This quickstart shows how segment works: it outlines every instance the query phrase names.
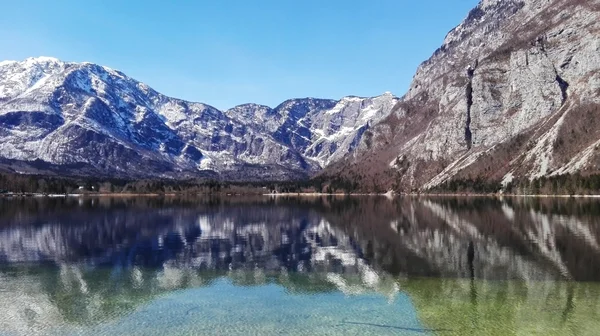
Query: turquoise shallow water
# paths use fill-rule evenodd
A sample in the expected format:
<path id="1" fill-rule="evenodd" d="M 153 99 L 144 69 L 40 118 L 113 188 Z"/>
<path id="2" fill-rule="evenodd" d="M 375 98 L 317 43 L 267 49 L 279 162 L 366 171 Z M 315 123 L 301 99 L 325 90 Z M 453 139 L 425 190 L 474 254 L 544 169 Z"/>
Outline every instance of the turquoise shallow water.
<path id="1" fill-rule="evenodd" d="M 418 320 L 414 309 L 408 296 L 400 294 L 390 299 L 377 294 L 348 295 L 338 292 L 319 294 L 293 294 L 276 285 L 264 285 L 252 287 L 239 287 L 226 280 L 220 280 L 210 287 L 181 290 L 164 296 L 145 305 L 129 315 L 111 323 L 101 325 L 77 334 L 113 335 L 118 334 L 141 335 L 283 335 L 421 335 L 427 334 Z"/>
<path id="2" fill-rule="evenodd" d="M 353 276 L 344 278 L 331 274 L 289 275 L 285 273 L 269 274 L 253 271 L 226 272 L 221 275 L 190 270 L 171 269 L 167 272 L 154 270 L 114 271 L 72 266 L 57 270 L 50 267 L 33 270 L 29 267 L 3 270 L 7 276 L 0 277 L 0 304 L 11 311 L 12 316 L 0 316 L 0 335 L 191 335 L 372 335 L 417 335 L 430 334 L 420 323 L 410 297 L 399 290 L 398 285 L 392 278 L 380 278 L 376 286 L 360 285 L 360 277 Z"/>
<path id="3" fill-rule="evenodd" d="M 600 203 L 596 200 L 460 198 L 324 198 L 304 199 L 267 197 L 255 199 L 232 198 L 222 199 L 176 198 L 0 199 L 0 335 L 415 335 L 599 335 L 600 321 Z"/>

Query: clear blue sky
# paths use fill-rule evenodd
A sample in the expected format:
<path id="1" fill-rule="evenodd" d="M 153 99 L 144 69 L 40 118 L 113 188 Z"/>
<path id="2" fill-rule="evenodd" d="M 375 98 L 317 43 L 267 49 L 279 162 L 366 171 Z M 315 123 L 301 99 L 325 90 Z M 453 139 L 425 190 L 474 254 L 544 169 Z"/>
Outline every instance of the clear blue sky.
<path id="1" fill-rule="evenodd" d="M 70 61 L 88 61 L 115 68 L 170 96 L 206 103 L 224 109 L 243 103 L 252 102 L 274 106 L 288 98 L 303 97 L 339 98 L 346 95 L 374 96 L 389 90 L 399 96 L 404 94 L 418 65 L 440 46 L 447 32 L 459 23 L 478 0 L 425 0 L 417 1 L 395 0 L 205 0 L 192 1 L 80 0 L 24 1 L 3 1 L 0 13 L 0 60 L 18 60 L 33 56 L 51 56 Z"/>

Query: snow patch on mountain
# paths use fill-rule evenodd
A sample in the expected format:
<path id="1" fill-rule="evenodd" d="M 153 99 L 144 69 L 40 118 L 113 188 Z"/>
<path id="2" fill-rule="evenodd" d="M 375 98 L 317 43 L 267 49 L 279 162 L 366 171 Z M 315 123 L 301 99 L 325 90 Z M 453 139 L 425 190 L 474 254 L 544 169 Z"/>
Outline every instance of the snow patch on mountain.
<path id="1" fill-rule="evenodd" d="M 151 176 L 177 175 L 192 176 L 200 171 L 211 170 L 218 173 L 238 172 L 243 180 L 245 172 L 241 167 L 248 165 L 277 167 L 282 171 L 292 171 L 298 176 L 310 174 L 352 152 L 366 129 L 388 115 L 398 99 L 389 93 L 374 98 L 345 97 L 338 101 L 311 98 L 291 99 L 274 108 L 256 104 L 244 104 L 223 112 L 206 104 L 189 102 L 165 96 L 116 70 L 88 62 L 82 63 L 63 62 L 51 57 L 37 57 L 18 62 L 8 61 L 0 63 L 0 124 L 4 127 L 0 134 L 0 157 L 24 161 L 42 160 L 52 164 L 74 163 L 87 165 L 107 174 L 116 167 L 130 167 L 133 173 Z"/>

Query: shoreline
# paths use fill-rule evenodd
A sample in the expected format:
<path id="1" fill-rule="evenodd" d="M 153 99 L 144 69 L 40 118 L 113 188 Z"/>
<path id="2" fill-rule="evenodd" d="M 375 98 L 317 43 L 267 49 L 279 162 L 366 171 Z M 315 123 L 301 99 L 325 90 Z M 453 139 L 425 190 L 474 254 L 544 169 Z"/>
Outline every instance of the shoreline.
<path id="1" fill-rule="evenodd" d="M 417 197 L 421 196 L 430 197 L 493 197 L 497 198 L 512 197 L 535 198 L 600 198 L 600 194 L 588 194 L 590 195 L 582 194 L 572 195 L 558 194 L 554 195 L 550 194 L 460 194 L 456 193 L 452 194 L 441 194 L 437 193 L 435 194 L 401 194 L 401 195 Z"/>
<path id="2" fill-rule="evenodd" d="M 0 194 L 0 198 L 39 198 L 43 197 L 52 198 L 81 197 L 166 197 L 189 196 L 199 197 L 206 196 L 225 196 L 229 197 L 236 196 L 258 196 L 281 197 L 346 197 L 383 196 L 387 198 L 404 197 L 461 197 L 466 198 L 470 197 L 487 198 L 583 198 L 600 198 L 600 194 L 580 194 L 572 195 L 558 194 L 554 195 L 550 194 L 486 194 L 452 193 L 448 194 L 438 193 L 401 193 L 399 194 L 390 192 L 384 193 L 319 193 L 313 192 L 311 193 L 85 193 L 57 194 L 47 193 L 10 193 Z"/>

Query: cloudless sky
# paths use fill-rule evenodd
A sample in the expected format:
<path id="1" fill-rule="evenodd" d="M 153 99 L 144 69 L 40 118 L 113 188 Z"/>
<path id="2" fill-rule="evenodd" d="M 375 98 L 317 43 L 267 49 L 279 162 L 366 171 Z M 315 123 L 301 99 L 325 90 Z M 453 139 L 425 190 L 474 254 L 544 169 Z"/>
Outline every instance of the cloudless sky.
<path id="1" fill-rule="evenodd" d="M 399 97 L 405 93 L 417 67 L 439 47 L 448 31 L 460 23 L 477 0 L 251 0 L 201 0 L 193 1 L 125 0 L 62 0 L 16 1 L 0 0 L 0 60 L 20 60 L 34 56 L 52 56 L 67 61 L 87 61 L 115 68 L 169 96 L 206 103 L 222 109 L 249 102 L 274 106 L 289 98 L 312 97 L 339 99 L 345 95 L 374 96 L 390 90 Z"/>

